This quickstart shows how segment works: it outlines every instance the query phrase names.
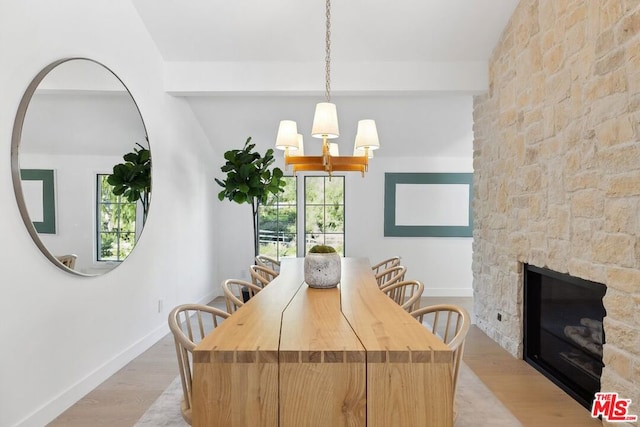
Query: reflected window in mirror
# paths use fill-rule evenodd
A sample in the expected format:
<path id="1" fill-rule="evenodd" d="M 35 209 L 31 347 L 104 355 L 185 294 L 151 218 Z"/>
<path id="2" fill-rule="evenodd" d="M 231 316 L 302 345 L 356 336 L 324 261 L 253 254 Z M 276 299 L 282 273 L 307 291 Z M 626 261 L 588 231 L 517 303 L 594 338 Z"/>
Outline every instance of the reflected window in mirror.
<path id="1" fill-rule="evenodd" d="M 107 182 L 108 174 L 97 174 L 97 181 L 98 185 L 97 194 L 98 194 L 96 210 L 99 214 L 96 222 L 97 248 L 97 261 L 123 261 L 130 253 L 135 245 L 136 233 L 137 203 L 128 201 L 122 196 L 118 196 L 113 193 L 113 186 Z"/>

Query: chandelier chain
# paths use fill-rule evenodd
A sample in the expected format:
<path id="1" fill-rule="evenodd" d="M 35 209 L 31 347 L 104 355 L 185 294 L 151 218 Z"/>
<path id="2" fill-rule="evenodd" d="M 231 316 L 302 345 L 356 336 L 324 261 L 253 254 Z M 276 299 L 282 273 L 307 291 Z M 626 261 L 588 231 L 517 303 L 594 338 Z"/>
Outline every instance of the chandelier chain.
<path id="1" fill-rule="evenodd" d="M 331 52 L 331 42 L 330 38 L 331 34 L 331 11 L 330 13 L 331 4 L 330 0 L 326 0 L 326 26 L 325 49 L 326 54 L 325 59 L 325 94 L 326 102 L 330 102 L 330 66 L 331 60 L 330 56 Z"/>

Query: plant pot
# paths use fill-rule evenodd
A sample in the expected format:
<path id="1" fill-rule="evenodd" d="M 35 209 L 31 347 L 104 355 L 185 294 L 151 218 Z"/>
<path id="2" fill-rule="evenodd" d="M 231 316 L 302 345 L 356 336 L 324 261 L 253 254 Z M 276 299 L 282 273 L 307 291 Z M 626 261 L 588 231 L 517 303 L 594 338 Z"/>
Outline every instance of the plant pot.
<path id="1" fill-rule="evenodd" d="M 304 267 L 304 278 L 309 287 L 316 288 L 334 288 L 339 284 L 341 277 L 341 259 L 340 254 L 335 253 L 309 253 L 305 256 Z"/>

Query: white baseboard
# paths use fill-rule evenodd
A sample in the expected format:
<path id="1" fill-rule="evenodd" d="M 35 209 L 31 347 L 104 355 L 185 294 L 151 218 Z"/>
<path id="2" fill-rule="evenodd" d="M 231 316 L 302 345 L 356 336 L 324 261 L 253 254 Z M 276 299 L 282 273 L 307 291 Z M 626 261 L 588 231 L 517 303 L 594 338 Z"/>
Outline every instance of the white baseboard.
<path id="1" fill-rule="evenodd" d="M 205 305 L 214 300 L 217 296 L 222 296 L 221 292 L 215 292 L 215 291 L 206 295 L 196 302 L 199 304 L 201 304 Z"/>
<path id="2" fill-rule="evenodd" d="M 78 382 L 18 422 L 14 427 L 40 427 L 50 422 L 91 391 L 157 342 L 169 332 L 168 323 L 165 321 L 154 330 L 110 360 L 101 365 Z M 201 298 L 198 303 L 207 304 L 220 294 L 214 291 Z"/>
<path id="3" fill-rule="evenodd" d="M 425 288 L 422 295 L 424 297 L 473 297 L 473 288 L 459 288 L 455 289 L 449 288 Z"/>
<path id="4" fill-rule="evenodd" d="M 164 323 L 147 335 L 120 353 L 97 368 L 82 379 L 37 409 L 17 423 L 14 427 L 40 427 L 50 422 L 83 397 L 131 361 L 149 348 L 167 334 L 169 330 L 167 322 Z"/>

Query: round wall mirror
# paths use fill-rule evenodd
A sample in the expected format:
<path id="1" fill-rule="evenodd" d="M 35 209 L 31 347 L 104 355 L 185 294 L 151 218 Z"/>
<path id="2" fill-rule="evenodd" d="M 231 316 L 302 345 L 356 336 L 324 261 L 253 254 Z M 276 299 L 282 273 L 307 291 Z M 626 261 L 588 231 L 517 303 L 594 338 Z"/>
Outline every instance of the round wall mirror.
<path id="1" fill-rule="evenodd" d="M 63 270 L 80 275 L 94 276 L 106 273 L 122 263 L 135 247 L 148 213 L 151 191 L 151 160 L 146 129 L 136 103 L 122 81 L 104 65 L 86 58 L 69 58 L 54 62 L 41 71 L 30 84 L 20 103 L 14 125 L 11 152 L 13 182 L 17 201 L 22 217 L 31 236 L 44 255 Z"/>

